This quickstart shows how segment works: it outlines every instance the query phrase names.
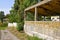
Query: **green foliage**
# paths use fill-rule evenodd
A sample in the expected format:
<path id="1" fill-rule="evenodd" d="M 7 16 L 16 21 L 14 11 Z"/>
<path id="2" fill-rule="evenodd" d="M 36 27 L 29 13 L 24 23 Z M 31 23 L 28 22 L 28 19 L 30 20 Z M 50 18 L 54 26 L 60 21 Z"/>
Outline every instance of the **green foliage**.
<path id="1" fill-rule="evenodd" d="M 0 27 L 0 30 L 4 30 L 8 27 Z"/>
<path id="2" fill-rule="evenodd" d="M 0 19 L 3 24 L 4 15 L 4 12 L 2 11 L 0 11 Z"/>
<path id="3" fill-rule="evenodd" d="M 10 14 L 9 18 L 9 22 L 15 22 L 16 20 L 14 14 Z"/>
<path id="4" fill-rule="evenodd" d="M 34 13 L 29 12 L 25 15 L 27 15 L 26 18 L 27 21 L 34 21 Z"/>
<path id="5" fill-rule="evenodd" d="M 13 9 L 10 10 L 9 22 L 17 22 L 17 24 L 20 20 L 20 16 L 19 13 L 21 13 L 17 10 L 19 10 L 19 6 L 20 4 L 19 0 L 15 0 L 14 2 L 15 2 L 13 6 L 15 6 L 11 8 Z"/>
<path id="6" fill-rule="evenodd" d="M 41 38 L 39 38 L 35 36 L 31 37 L 32 36 L 28 36 L 28 40 L 44 40 Z"/>
<path id="7" fill-rule="evenodd" d="M 0 11 L 0 18 L 3 18 L 4 16 L 4 11 Z"/>
<path id="8" fill-rule="evenodd" d="M 22 31 L 23 29 L 23 24 L 22 23 L 18 23 L 17 29 L 18 31 Z"/>
<path id="9" fill-rule="evenodd" d="M 37 19 L 39 21 L 51 21 L 51 16 L 45 16 L 45 17 L 40 15 L 39 13 Z"/>
<path id="10" fill-rule="evenodd" d="M 1 22 L 0 27 L 7 27 L 8 23 L 2 23 Z"/>
<path id="11" fill-rule="evenodd" d="M 20 30 L 20 27 L 23 28 L 24 25 L 24 9 L 36 3 L 37 0 L 16 0 L 14 1 L 14 4 L 11 10 L 10 10 L 9 22 L 17 22 L 17 23 L 20 23 L 18 24 L 18 28 L 17 29 Z M 32 14 L 28 14 L 28 19 L 30 17 L 30 19 L 29 20 L 33 20 L 34 18 Z M 31 16 L 31 17 L 30 17 Z"/>
<path id="12" fill-rule="evenodd" d="M 51 16 L 44 16 L 46 17 L 45 20 L 46 21 L 51 21 Z"/>
<path id="13" fill-rule="evenodd" d="M 0 30 L 5 30 L 7 27 L 8 23 L 1 23 L 0 21 Z"/>
<path id="14" fill-rule="evenodd" d="M 34 0 L 23 0 L 25 1 L 21 0 L 15 0 L 14 3 L 14 4 L 11 10 L 10 9 L 10 14 L 9 21 L 12 22 L 19 22 L 17 23 L 22 22 L 24 21 L 24 9 L 36 3 L 38 1 Z M 33 16 L 32 14 L 28 14 L 28 16 Z M 30 17 L 32 18 L 34 17 Z M 30 18 L 29 20 L 31 20 Z"/>

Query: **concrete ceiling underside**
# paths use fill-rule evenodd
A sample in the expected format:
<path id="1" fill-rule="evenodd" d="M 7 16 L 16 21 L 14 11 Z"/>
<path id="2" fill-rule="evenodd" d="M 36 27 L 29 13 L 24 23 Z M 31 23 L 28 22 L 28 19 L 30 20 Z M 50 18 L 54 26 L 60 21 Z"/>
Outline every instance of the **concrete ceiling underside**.
<path id="1" fill-rule="evenodd" d="M 41 15 L 45 15 L 46 16 L 53 15 L 51 16 L 55 15 L 53 16 L 58 15 L 60 15 L 60 0 L 52 0 L 48 2 L 41 5 L 38 5 L 37 8 L 37 12 Z M 35 11 L 35 7 L 32 8 L 25 11 L 29 11 L 34 13 Z M 33 6 L 34 6 L 34 5 L 33 4 Z M 31 5 L 31 7 L 32 7 L 32 6 Z M 28 6 L 28 8 L 29 8 L 29 7 Z"/>

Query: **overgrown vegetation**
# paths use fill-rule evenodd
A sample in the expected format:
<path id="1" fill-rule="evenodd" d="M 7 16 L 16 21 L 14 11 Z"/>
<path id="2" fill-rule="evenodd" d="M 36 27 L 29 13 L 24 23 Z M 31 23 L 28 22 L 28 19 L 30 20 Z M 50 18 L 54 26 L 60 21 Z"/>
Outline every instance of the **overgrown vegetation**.
<path id="1" fill-rule="evenodd" d="M 4 15 L 4 11 L 0 11 L 0 30 L 2 30 L 6 29 L 6 28 L 8 24 L 7 22 L 6 22 L 8 18 Z M 5 20 L 6 20 L 6 21 L 5 22 Z"/>
<path id="2" fill-rule="evenodd" d="M 0 30 L 4 30 L 8 27 L 0 27 Z"/>
<path id="3" fill-rule="evenodd" d="M 37 1 L 38 0 L 15 0 L 14 3 L 14 4 L 11 10 L 10 9 L 10 14 L 8 18 L 9 18 L 9 22 L 13 23 L 14 22 L 18 23 L 17 31 L 18 29 L 19 31 L 23 28 L 24 24 L 24 9 L 30 6 L 35 4 Z M 28 14 L 28 19 L 31 20 L 33 18 L 33 14 Z M 30 15 L 32 17 L 29 19 Z M 20 25 L 19 26 L 19 24 L 20 24 Z"/>
<path id="4" fill-rule="evenodd" d="M 22 23 L 18 23 L 18 26 L 16 27 L 18 31 L 22 31 L 23 29 L 22 25 L 23 27 Z"/>
<path id="5" fill-rule="evenodd" d="M 26 37 L 29 39 L 27 40 L 44 40 L 41 38 L 39 38 L 35 36 L 31 37 L 31 36 Z"/>
<path id="6" fill-rule="evenodd" d="M 0 24 L 0 27 L 7 27 L 8 23 L 2 23 L 4 24 Z"/>
<path id="7" fill-rule="evenodd" d="M 0 11 L 0 20 L 3 24 L 4 15 L 4 11 Z"/>
<path id="8" fill-rule="evenodd" d="M 1 23 L 0 21 L 0 30 L 3 30 L 7 28 L 7 23 Z"/>
<path id="9" fill-rule="evenodd" d="M 26 21 L 34 21 L 34 13 L 28 12 L 26 14 Z"/>

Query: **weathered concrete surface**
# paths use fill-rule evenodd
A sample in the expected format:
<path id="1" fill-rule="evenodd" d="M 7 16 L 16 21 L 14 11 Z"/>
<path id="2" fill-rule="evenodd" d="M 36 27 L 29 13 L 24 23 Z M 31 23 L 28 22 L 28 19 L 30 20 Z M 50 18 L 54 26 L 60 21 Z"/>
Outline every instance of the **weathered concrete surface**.
<path id="1" fill-rule="evenodd" d="M 19 39 L 7 30 L 1 30 L 1 40 L 19 40 Z"/>
<path id="2" fill-rule="evenodd" d="M 24 24 L 24 31 L 25 31 L 25 33 L 29 34 L 29 35 L 36 35 L 39 36 L 39 35 L 41 36 L 42 35 L 43 38 L 46 38 L 46 39 L 49 38 L 50 39 L 51 36 L 53 38 L 52 40 L 54 39 L 54 40 L 60 40 L 60 22 L 59 21 L 25 21 L 25 24 Z M 42 34 L 40 35 L 40 34 Z M 43 35 L 44 35 L 44 36 Z"/>

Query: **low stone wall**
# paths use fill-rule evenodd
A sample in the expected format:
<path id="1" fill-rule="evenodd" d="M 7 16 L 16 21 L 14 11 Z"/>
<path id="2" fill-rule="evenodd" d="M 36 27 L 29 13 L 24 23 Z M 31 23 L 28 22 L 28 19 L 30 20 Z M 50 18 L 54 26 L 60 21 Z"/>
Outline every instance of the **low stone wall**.
<path id="1" fill-rule="evenodd" d="M 60 22 L 57 21 L 25 21 L 24 28 L 26 34 L 26 33 L 32 36 L 32 35 L 36 35 L 36 36 L 43 37 L 43 38 L 49 38 L 49 37 L 52 38 L 52 40 L 59 40 L 60 39 Z M 40 35 L 40 34 L 42 34 Z M 40 36 L 39 36 L 40 35 Z M 42 35 L 42 36 L 41 36 Z M 44 36 L 43 36 L 44 35 Z"/>

